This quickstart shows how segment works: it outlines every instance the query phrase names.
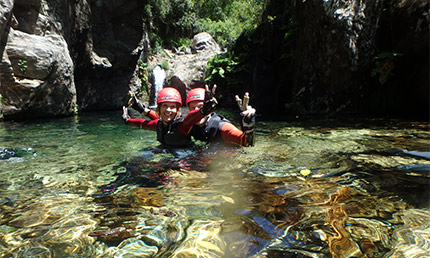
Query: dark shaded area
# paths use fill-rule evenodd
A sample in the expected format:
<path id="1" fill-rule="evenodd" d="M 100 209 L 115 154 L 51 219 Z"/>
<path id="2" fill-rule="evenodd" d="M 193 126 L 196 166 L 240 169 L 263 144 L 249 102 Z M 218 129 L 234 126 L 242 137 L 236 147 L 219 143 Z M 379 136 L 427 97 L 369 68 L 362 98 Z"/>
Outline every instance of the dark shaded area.
<path id="1" fill-rule="evenodd" d="M 108 3 L 96 1 L 86 6 L 78 3 L 70 3 L 70 10 L 81 8 L 81 17 L 72 17 L 73 30 L 70 37 L 72 43 L 71 47 L 76 65 L 74 75 L 79 109 L 88 111 L 116 109 L 123 105 L 126 101 L 129 83 L 132 77 L 139 56 L 131 54 L 142 38 L 143 32 L 142 25 L 144 4 L 140 1 L 134 1 L 118 2 L 112 1 Z"/>
<path id="2" fill-rule="evenodd" d="M 429 30 L 429 13 L 428 15 L 429 5 L 428 1 L 406 1 L 402 3 L 399 1 L 384 1 L 385 5 L 380 15 L 378 30 L 376 31 L 375 42 L 377 51 L 382 52 L 391 52 L 399 53 L 400 56 L 391 60 L 387 58 L 383 60 L 388 66 L 390 61 L 393 62 L 392 74 L 384 85 L 376 84 L 371 88 L 367 88 L 369 101 L 372 105 L 366 110 L 368 113 L 381 114 L 396 114 L 406 117 L 416 117 L 429 118 Z"/>
<path id="3" fill-rule="evenodd" d="M 242 34 L 232 48 L 233 57 L 239 57 L 240 67 L 230 74 L 229 81 L 239 81 L 221 93 L 221 104 L 233 106 L 233 95 L 251 91 L 251 101 L 259 113 L 269 118 L 285 115 L 385 116 L 429 119 L 429 48 L 428 13 L 429 5 L 427 1 L 383 1 L 364 1 L 362 6 L 331 6 L 320 1 L 298 1 L 294 5 L 287 1 L 271 0 L 268 4 L 262 23 L 255 31 Z M 350 21 L 335 12 L 347 7 L 356 13 Z"/>

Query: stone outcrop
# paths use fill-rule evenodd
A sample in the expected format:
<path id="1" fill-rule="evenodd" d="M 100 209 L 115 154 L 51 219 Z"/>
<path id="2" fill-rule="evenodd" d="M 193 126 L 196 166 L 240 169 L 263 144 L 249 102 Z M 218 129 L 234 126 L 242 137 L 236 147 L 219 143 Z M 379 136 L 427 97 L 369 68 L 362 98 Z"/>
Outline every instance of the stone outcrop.
<path id="1" fill-rule="evenodd" d="M 202 32 L 195 35 L 190 45 L 191 51 L 192 53 L 196 53 L 200 51 L 207 50 L 209 50 L 220 51 L 220 47 L 210 34 L 206 32 Z"/>
<path id="2" fill-rule="evenodd" d="M 130 1 L 89 1 L 85 0 L 60 2 L 56 0 L 7 0 L 0 3 L 0 26 L 1 38 L 0 51 L 1 59 L 0 74 L 1 80 L 0 91 L 2 103 L 0 113 L 7 119 L 25 119 L 41 117 L 68 116 L 77 111 L 116 109 L 121 107 L 126 101 L 129 85 L 139 57 L 146 58 L 148 47 L 147 33 L 143 33 L 143 1 L 134 0 Z"/>
<path id="3" fill-rule="evenodd" d="M 15 0 L 2 2 L 1 12 L 9 14 L 4 16 L 0 23 L 1 40 L 0 87 L 0 93 L 2 97 L 2 102 L 1 112 L 5 119 L 23 119 L 41 117 L 65 116 L 73 114 L 76 103 L 76 92 L 73 75 L 74 65 L 69 52 L 68 44 L 63 36 L 59 31 L 60 24 L 50 17 L 42 13 L 48 9 L 45 2 L 36 0 L 28 1 Z"/>
<path id="4" fill-rule="evenodd" d="M 12 77 L 10 76 L 3 76 L 5 73 L 10 74 L 12 73 L 10 63 L 7 59 L 3 61 L 3 54 L 5 46 L 5 42 L 7 39 L 8 31 L 4 32 L 8 27 L 9 21 L 11 17 L 13 6 L 13 0 L 5 0 L 0 2 L 0 120 L 3 119 L 3 110 L 6 103 L 2 94 L 1 88 L 4 83 L 11 83 Z"/>
<path id="5" fill-rule="evenodd" d="M 266 8 L 264 22 L 253 32 L 248 32 L 236 41 L 233 52 L 242 58 L 245 65 L 238 76 L 244 83 L 217 89 L 221 106 L 234 105 L 234 95 L 250 91 L 253 105 L 264 116 L 285 111 L 290 114 L 419 114 L 428 117 L 429 74 L 429 4 L 427 0 L 408 1 L 356 0 L 292 1 L 270 0 Z M 128 89 L 142 90 L 140 75 L 142 62 L 149 64 L 150 35 L 155 26 L 144 13 L 148 1 L 132 0 L 64 0 L 1 0 L 0 5 L 0 119 L 21 119 L 70 115 L 77 111 L 119 109 L 127 100 Z M 219 47 L 208 33 L 200 33 L 194 38 L 190 47 L 195 54 L 172 55 L 168 60 L 169 66 L 181 62 L 195 63 L 196 68 L 190 74 L 189 69 L 181 70 L 171 66 L 171 71 L 167 71 L 167 78 L 177 75 L 187 86 L 194 78 L 201 81 L 207 61 L 205 53 L 220 53 Z M 231 79 L 229 83 L 240 82 Z"/>
<path id="6" fill-rule="evenodd" d="M 75 3 L 70 0 L 71 10 L 77 10 L 71 22 L 72 28 L 70 40 L 75 62 L 75 80 L 77 92 L 77 102 L 79 109 L 88 111 L 97 110 L 110 110 L 119 109 L 128 100 L 127 93 L 131 84 L 138 84 L 133 76 L 138 70 L 138 60 L 145 60 L 149 45 L 148 35 L 145 31 L 143 22 L 144 5 L 146 1 L 135 0 L 127 1 L 103 0 L 105 1 L 79 1 Z"/>
<path id="7" fill-rule="evenodd" d="M 5 0 L 0 2 L 0 36 L 2 36 L 8 24 L 8 22 L 10 19 L 13 7 L 13 0 Z M 0 49 L 1 50 L 0 54 L 3 53 L 3 49 Z"/>
<path id="8" fill-rule="evenodd" d="M 424 0 L 410 1 L 379 1 L 371 0 L 357 1 L 353 0 L 345 1 L 336 0 L 318 1 L 294 1 L 295 5 L 288 1 L 270 0 L 265 13 L 266 21 L 261 24 L 254 33 L 240 36 L 232 50 L 237 54 L 248 53 L 244 63 L 249 69 L 250 73 L 241 76 L 246 80 L 243 86 L 239 85 L 237 92 L 251 91 L 251 96 L 265 96 L 253 103 L 260 114 L 267 116 L 280 113 L 300 115 L 331 114 L 356 114 L 418 116 L 428 117 L 429 76 L 429 2 Z"/>
<path id="9" fill-rule="evenodd" d="M 53 34 L 54 35 L 39 36 L 12 29 L 11 27 L 1 65 L 2 70 L 1 79 L 2 83 L 0 92 L 8 101 L 3 108 L 3 114 L 6 118 L 12 115 L 14 118 L 27 117 L 47 117 L 65 115 L 72 115 L 76 102 L 76 91 L 73 78 L 73 63 L 68 50 L 67 44 L 61 36 Z"/>
<path id="10" fill-rule="evenodd" d="M 300 58 L 296 64 L 293 89 L 293 105 L 298 113 L 342 113 L 410 115 L 424 110 L 428 105 L 424 104 L 428 95 L 428 74 L 429 18 L 428 11 L 429 6 L 427 1 L 347 1 L 332 0 L 328 1 L 309 1 L 297 3 L 296 11 L 299 27 L 297 38 L 297 54 Z M 416 78 L 410 85 L 410 77 Z M 427 97 L 423 98 L 427 88 Z M 313 20 L 308 16 L 313 13 Z"/>
<path id="11" fill-rule="evenodd" d="M 314 113 L 323 114 L 352 105 L 361 104 L 359 98 L 351 100 L 351 96 L 359 96 L 364 86 L 370 82 L 370 68 L 376 55 L 375 42 L 375 36 L 378 24 L 378 19 L 382 9 L 382 1 L 343 1 L 334 0 L 330 1 L 324 1 L 297 3 L 297 17 L 299 25 L 297 38 L 298 42 L 296 52 L 298 57 L 296 71 L 294 75 L 293 98 L 295 109 L 301 113 Z M 309 18 L 309 13 L 313 13 L 313 19 Z"/>

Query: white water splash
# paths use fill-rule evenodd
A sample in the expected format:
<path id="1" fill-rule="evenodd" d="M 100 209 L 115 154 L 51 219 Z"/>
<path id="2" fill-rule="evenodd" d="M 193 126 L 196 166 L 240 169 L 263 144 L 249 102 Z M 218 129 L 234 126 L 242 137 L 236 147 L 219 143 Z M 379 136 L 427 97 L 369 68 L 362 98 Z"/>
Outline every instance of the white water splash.
<path id="1" fill-rule="evenodd" d="M 156 106 L 156 99 L 157 101 L 159 91 L 164 87 L 165 82 L 166 78 L 166 74 L 164 70 L 159 66 L 157 66 L 153 69 L 151 79 L 152 88 L 151 91 L 151 96 L 152 96 L 149 104 L 151 108 L 157 107 Z"/>

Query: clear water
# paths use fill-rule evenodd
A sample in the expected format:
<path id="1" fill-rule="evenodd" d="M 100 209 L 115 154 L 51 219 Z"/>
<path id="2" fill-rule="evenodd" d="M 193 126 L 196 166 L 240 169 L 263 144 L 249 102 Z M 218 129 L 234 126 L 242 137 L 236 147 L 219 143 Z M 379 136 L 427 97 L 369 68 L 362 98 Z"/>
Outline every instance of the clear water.
<path id="1" fill-rule="evenodd" d="M 215 145 L 205 146 L 199 142 L 194 148 L 171 150 L 160 148 L 155 139 L 155 133 L 124 125 L 120 118 L 120 112 L 82 114 L 76 117 L 20 123 L 16 122 L 0 122 L 0 257 L 294 257 L 298 255 L 302 257 L 423 257 L 430 253 L 430 205 L 429 200 L 430 170 L 430 136 L 428 123 L 392 120 L 318 121 L 259 122 L 255 147 L 249 148 Z"/>

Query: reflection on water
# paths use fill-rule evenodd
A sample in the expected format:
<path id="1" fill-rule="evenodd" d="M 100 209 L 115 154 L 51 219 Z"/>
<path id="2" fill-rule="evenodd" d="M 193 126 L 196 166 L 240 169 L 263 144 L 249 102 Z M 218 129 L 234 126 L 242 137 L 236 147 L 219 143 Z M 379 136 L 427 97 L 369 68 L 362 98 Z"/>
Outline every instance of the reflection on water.
<path id="1" fill-rule="evenodd" d="M 429 209 L 430 163 L 430 136 L 428 123 L 390 120 L 365 120 L 348 122 L 324 121 L 259 122 L 256 147 L 248 148 L 216 145 L 206 146 L 200 143 L 190 149 L 165 149 L 157 145 L 155 133 L 124 126 L 118 112 L 85 114 L 78 117 L 22 123 L 6 122 L 0 125 L 0 257 L 298 257 L 424 257 L 430 252 L 430 213 Z"/>

